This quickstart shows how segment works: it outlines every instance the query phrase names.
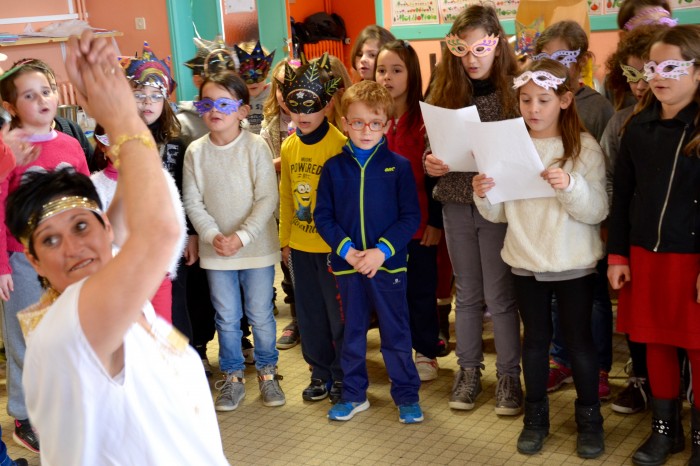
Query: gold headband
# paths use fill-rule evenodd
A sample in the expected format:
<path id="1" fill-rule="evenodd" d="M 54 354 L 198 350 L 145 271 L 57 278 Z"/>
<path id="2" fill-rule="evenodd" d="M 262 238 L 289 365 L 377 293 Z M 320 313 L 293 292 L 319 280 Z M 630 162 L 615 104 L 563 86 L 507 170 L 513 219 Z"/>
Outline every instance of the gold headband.
<path id="1" fill-rule="evenodd" d="M 61 198 L 50 201 L 43 206 L 40 213 L 30 217 L 27 228 L 20 240 L 25 247 L 29 247 L 30 240 L 33 233 L 40 224 L 47 219 L 65 211 L 77 208 L 89 210 L 99 215 L 103 212 L 95 201 L 85 197 L 77 196 L 66 196 Z"/>

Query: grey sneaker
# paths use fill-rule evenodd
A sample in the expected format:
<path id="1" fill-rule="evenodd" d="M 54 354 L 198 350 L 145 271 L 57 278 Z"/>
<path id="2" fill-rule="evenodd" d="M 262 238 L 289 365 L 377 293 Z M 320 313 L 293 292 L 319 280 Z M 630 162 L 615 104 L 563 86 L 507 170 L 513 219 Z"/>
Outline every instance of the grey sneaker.
<path id="1" fill-rule="evenodd" d="M 520 379 L 509 375 L 504 375 L 498 378 L 496 390 L 496 404 L 495 411 L 497 415 L 512 416 L 520 414 L 523 402 L 523 394 Z"/>
<path id="2" fill-rule="evenodd" d="M 245 390 L 243 372 L 239 370 L 224 374 L 224 379 L 216 382 L 214 387 L 219 391 L 215 403 L 215 409 L 218 411 L 232 411 L 236 409 L 245 396 Z"/>
<path id="3" fill-rule="evenodd" d="M 278 381 L 284 378 L 277 374 L 276 366 L 268 365 L 259 370 L 258 371 L 258 377 L 259 387 L 262 399 L 264 405 L 271 407 L 284 405 L 286 401 L 285 396 Z"/>
<path id="4" fill-rule="evenodd" d="M 473 368 L 461 368 L 455 376 L 452 390 L 449 402 L 449 407 L 453 409 L 464 410 L 470 410 L 474 408 L 476 398 L 482 390 L 480 378 L 481 378 L 480 368 L 475 367 Z"/>

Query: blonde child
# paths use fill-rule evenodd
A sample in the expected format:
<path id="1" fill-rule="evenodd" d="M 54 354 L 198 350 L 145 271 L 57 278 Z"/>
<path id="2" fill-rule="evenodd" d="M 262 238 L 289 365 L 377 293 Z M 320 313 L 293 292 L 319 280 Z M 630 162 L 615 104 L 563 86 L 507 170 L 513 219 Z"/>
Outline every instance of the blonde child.
<path id="1" fill-rule="evenodd" d="M 522 392 L 520 380 L 520 325 L 511 275 L 500 254 L 506 231 L 506 225 L 493 223 L 483 218 L 474 204 L 471 181 L 475 173 L 449 172 L 449 167 L 428 149 L 425 163 L 427 174 L 440 177 L 433 192 L 434 197 L 443 204 L 442 211 L 447 245 L 454 272 L 456 287 L 455 317 L 456 351 L 460 368 L 455 375 L 449 405 L 452 409 L 469 410 L 474 408 L 477 397 L 481 391 L 481 372 L 484 368 L 482 340 L 484 309 L 487 305 L 493 321 L 496 350 L 497 387 L 495 412 L 500 415 L 518 415 L 522 408 Z M 427 103 L 447 108 L 459 108 L 475 104 L 482 121 L 495 121 L 518 116 L 518 109 L 511 78 L 517 71 L 516 59 L 493 7 L 473 4 L 458 16 L 451 28 L 431 85 Z"/>
<path id="2" fill-rule="evenodd" d="M 3 100 L 3 106 L 12 116 L 12 126 L 21 128 L 27 135 L 26 142 L 39 147 L 39 156 L 28 165 L 15 167 L 0 186 L 0 297 L 4 300 L 3 333 L 7 357 L 8 414 L 15 418 L 14 440 L 22 446 L 35 452 L 39 452 L 39 441 L 29 422 L 22 384 L 23 367 L 26 344 L 16 316 L 19 311 L 37 302 L 41 296 L 42 290 L 37 274 L 23 253 L 24 247 L 7 229 L 5 222 L 6 197 L 18 188 L 26 170 L 51 170 L 69 165 L 79 172 L 89 176 L 85 155 L 77 140 L 53 129 L 53 124 L 58 105 L 58 95 L 53 71 L 42 61 L 34 59 L 25 59 L 17 62 L 5 73 L 0 81 L 0 94 Z"/>
<path id="3" fill-rule="evenodd" d="M 524 426 L 517 443 L 518 452 L 533 455 L 541 450 L 543 442 L 549 431 L 549 415 L 547 395 L 548 351 L 552 336 L 551 295 L 557 295 L 561 329 L 571 354 L 576 393 L 575 416 L 578 430 L 577 453 L 581 458 L 595 458 L 604 452 L 603 420 L 597 390 L 597 365 L 590 324 L 591 317 L 596 263 L 604 255 L 599 233 L 599 223 L 607 216 L 608 206 L 605 190 L 605 159 L 600 147 L 590 135 L 585 133 L 578 117 L 565 66 L 551 59 L 534 61 L 515 81 L 520 101 L 520 109 L 545 169 L 541 175 L 555 190 L 555 197 L 513 201 L 492 205 L 484 195 L 499 182 L 485 174 L 478 174 L 472 181 L 478 209 L 489 221 L 508 223 L 502 256 L 511 269 L 515 285 L 518 306 L 524 327 L 523 354 L 523 368 L 526 390 Z"/>
<path id="4" fill-rule="evenodd" d="M 263 107 L 270 94 L 271 86 L 266 81 L 269 72 L 273 61 L 275 52 L 274 50 L 269 54 L 264 50 L 259 41 L 255 43 L 249 42 L 238 45 L 234 45 L 234 50 L 237 56 L 239 64 L 238 73 L 240 77 L 244 80 L 248 89 L 250 97 L 250 108 L 247 118 L 249 125 L 247 129 L 255 134 L 260 134 L 261 126 L 263 119 Z"/>
<path id="5" fill-rule="evenodd" d="M 618 330 L 627 333 L 632 341 L 646 343 L 648 372 L 652 393 L 652 433 L 633 455 L 634 464 L 664 464 L 669 454 L 683 451 L 685 441 L 680 416 L 681 407 L 679 399 L 680 373 L 677 350 L 685 348 L 692 368 L 700 368 L 700 243 L 700 216 L 698 210 L 700 179 L 699 137 L 697 123 L 700 112 L 698 104 L 700 73 L 700 29 L 696 26 L 678 26 L 666 29 L 655 38 L 650 48 L 644 70 L 650 89 L 625 127 L 615 168 L 608 243 L 609 263 L 608 277 L 612 287 L 620 290 L 617 322 Z M 689 465 L 700 464 L 700 399 L 696 396 L 692 406 L 691 421 L 692 456 Z M 700 394 L 700 377 L 695 376 L 692 381 L 694 392 Z"/>
<path id="6" fill-rule="evenodd" d="M 286 401 L 278 380 L 277 369 L 278 353 L 275 347 L 276 326 L 273 314 L 272 295 L 274 276 L 274 265 L 279 259 L 274 212 L 278 201 L 277 182 L 269 148 L 260 136 L 241 130 L 241 122 L 248 115 L 248 90 L 244 82 L 231 72 L 205 77 L 200 92 L 200 99 L 196 105 L 211 132 L 190 144 L 185 157 L 183 190 L 186 211 L 198 234 L 201 266 L 207 270 L 220 348 L 219 359 L 224 378 L 217 383 L 218 393 L 215 406 L 218 411 L 234 411 L 245 395 L 244 377 L 244 357 L 240 343 L 242 334 L 240 322 L 244 309 L 253 328 L 255 360 L 262 402 L 267 406 L 281 406 Z"/>
<path id="7" fill-rule="evenodd" d="M 352 62 L 352 66 L 359 76 L 361 80 L 374 80 L 376 58 L 380 48 L 386 43 L 396 39 L 391 32 L 377 25 L 369 25 L 362 30 L 358 36 L 354 44 L 351 52 Z"/>
<path id="8" fill-rule="evenodd" d="M 329 55 L 331 74 L 334 77 L 340 77 L 341 81 L 339 88 L 334 95 L 327 109 L 327 115 L 329 122 L 339 129 L 342 129 L 342 120 L 343 116 L 341 110 L 341 104 L 342 96 L 346 89 L 352 85 L 352 81 L 346 67 L 340 59 L 332 55 Z"/>

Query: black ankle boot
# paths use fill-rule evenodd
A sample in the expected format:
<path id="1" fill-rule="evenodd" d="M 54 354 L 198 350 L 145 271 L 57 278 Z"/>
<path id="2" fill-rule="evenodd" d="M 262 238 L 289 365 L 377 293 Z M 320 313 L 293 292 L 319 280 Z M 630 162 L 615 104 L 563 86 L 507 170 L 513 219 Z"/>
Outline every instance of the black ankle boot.
<path id="1" fill-rule="evenodd" d="M 590 406 L 582 406 L 577 399 L 575 405 L 575 417 L 577 425 L 578 434 L 577 439 L 577 453 L 579 457 L 589 459 L 596 458 L 602 454 L 605 450 L 604 443 L 603 420 L 600 411 L 600 402 Z"/>
<path id="2" fill-rule="evenodd" d="M 548 399 L 545 397 L 542 401 L 536 402 L 530 402 L 526 400 L 524 404 L 524 427 L 517 441 L 517 449 L 519 453 L 531 455 L 539 452 L 542 448 L 544 440 L 549 433 L 549 412 Z"/>
<path id="3" fill-rule="evenodd" d="M 635 465 L 648 466 L 663 465 L 670 454 L 681 452 L 684 448 L 684 436 L 683 429 L 680 419 L 680 404 L 678 399 L 669 400 L 652 398 L 652 427 L 650 435 L 634 454 L 632 460 Z"/>
<path id="4" fill-rule="evenodd" d="M 691 430 L 692 452 L 689 462 L 689 466 L 700 466 L 700 410 L 699 410 L 693 406 L 691 412 Z"/>

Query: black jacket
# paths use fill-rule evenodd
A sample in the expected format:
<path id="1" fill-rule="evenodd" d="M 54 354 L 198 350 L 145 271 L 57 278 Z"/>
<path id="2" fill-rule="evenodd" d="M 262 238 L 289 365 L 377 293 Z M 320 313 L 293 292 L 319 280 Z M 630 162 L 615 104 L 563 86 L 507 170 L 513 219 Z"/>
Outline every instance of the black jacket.
<path id="1" fill-rule="evenodd" d="M 79 143 L 85 154 L 86 160 L 91 174 L 99 169 L 94 158 L 94 150 L 79 125 L 73 121 L 68 119 L 56 116 L 55 119 L 56 124 L 55 129 L 75 138 Z"/>
<path id="2" fill-rule="evenodd" d="M 695 155 L 686 155 L 683 151 L 695 131 L 695 120 L 700 109 L 697 103 L 692 103 L 679 112 L 674 119 L 660 120 L 661 105 L 657 102 L 631 119 L 624 133 L 615 167 L 613 186 L 613 199 L 609 227 L 608 252 L 629 257 L 630 245 L 639 246 L 651 251 L 681 253 L 700 253 L 700 158 Z"/>

